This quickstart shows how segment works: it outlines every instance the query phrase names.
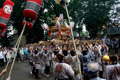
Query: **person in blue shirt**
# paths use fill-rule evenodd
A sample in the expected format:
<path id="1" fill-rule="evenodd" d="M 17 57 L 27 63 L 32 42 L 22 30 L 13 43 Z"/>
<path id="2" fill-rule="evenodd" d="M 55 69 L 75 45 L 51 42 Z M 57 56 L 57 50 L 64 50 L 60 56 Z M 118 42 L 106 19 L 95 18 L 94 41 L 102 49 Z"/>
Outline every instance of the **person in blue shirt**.
<path id="1" fill-rule="evenodd" d="M 25 60 L 28 60 L 28 50 L 26 46 L 24 49 L 24 52 Z"/>

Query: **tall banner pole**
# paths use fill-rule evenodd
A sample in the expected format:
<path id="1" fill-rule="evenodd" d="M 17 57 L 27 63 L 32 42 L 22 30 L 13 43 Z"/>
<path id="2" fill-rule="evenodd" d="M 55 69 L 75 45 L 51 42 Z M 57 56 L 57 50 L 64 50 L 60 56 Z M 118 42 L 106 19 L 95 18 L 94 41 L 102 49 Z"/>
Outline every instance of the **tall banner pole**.
<path id="1" fill-rule="evenodd" d="M 12 64 L 10 70 L 8 78 L 12 76 L 11 75 L 14 65 L 17 55 L 17 54 L 19 47 L 23 34 L 24 33 L 27 22 L 28 21 L 26 21 L 23 28 L 19 38 L 19 40 L 16 47 L 17 47 L 15 52 L 15 56 Z"/>
<path id="2" fill-rule="evenodd" d="M 68 11 L 68 9 L 66 4 L 65 2 L 65 7 L 67 14 L 68 19 L 70 27 L 72 39 L 74 47 L 76 54 L 78 66 L 79 71 L 80 75 L 80 79 L 83 80 L 82 77 L 81 67 L 81 63 L 78 57 L 78 53 L 76 48 L 76 44 L 74 38 L 73 32 L 72 28 L 70 24 L 70 17 Z"/>

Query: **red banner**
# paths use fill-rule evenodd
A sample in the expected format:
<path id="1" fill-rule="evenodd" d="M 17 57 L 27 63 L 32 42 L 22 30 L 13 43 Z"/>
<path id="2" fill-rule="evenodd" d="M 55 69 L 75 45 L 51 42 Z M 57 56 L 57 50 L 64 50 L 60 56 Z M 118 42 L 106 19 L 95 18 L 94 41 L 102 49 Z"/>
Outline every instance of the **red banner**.
<path id="1" fill-rule="evenodd" d="M 6 0 L 4 3 L 4 4 L 1 11 L 2 14 L 0 16 L 1 17 L 7 18 L 9 20 L 10 15 L 12 11 L 14 4 L 14 2 L 10 0 Z"/>
<path id="2" fill-rule="evenodd" d="M 28 1 L 32 1 L 38 3 L 40 6 L 42 4 L 42 0 L 26 0 Z"/>

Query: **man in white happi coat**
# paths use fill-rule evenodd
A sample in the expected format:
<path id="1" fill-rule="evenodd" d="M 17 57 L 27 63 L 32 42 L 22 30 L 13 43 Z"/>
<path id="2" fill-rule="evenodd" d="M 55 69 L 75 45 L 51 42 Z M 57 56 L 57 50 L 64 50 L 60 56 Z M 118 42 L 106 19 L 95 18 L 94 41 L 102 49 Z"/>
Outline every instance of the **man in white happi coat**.
<path id="1" fill-rule="evenodd" d="M 40 64 L 40 54 L 36 49 L 33 54 L 33 60 L 35 68 L 34 74 L 36 79 L 40 78 L 39 77 L 38 74 L 41 67 Z"/>
<path id="2" fill-rule="evenodd" d="M 50 60 L 50 55 L 47 48 L 46 48 L 43 53 L 42 55 L 43 59 L 42 57 L 43 60 L 44 70 L 43 69 L 44 73 L 43 74 L 47 77 L 49 77 L 50 67 L 50 62 L 49 58 Z"/>
<path id="3" fill-rule="evenodd" d="M 69 64 L 63 63 L 62 64 L 63 60 L 63 55 L 61 54 L 57 54 L 57 57 L 59 61 L 60 62 L 56 64 L 55 71 L 55 80 L 74 80 L 74 72 L 72 68 Z"/>
<path id="4" fill-rule="evenodd" d="M 78 66 L 77 59 L 75 51 L 71 51 L 70 56 L 70 65 L 74 71 L 76 79 L 79 80 L 80 80 L 80 74 L 78 68 Z"/>

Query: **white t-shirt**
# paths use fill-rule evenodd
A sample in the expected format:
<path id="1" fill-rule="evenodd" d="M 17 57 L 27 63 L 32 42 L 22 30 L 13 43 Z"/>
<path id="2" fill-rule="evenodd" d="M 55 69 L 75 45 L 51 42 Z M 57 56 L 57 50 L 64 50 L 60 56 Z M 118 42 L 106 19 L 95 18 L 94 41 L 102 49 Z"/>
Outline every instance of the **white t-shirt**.
<path id="1" fill-rule="evenodd" d="M 22 47 L 20 50 L 21 55 L 24 55 L 24 51 Z"/>
<path id="2" fill-rule="evenodd" d="M 72 69 L 77 70 L 78 70 L 78 65 L 76 56 L 71 56 L 72 60 L 72 65 L 71 63 Z"/>
<path id="3" fill-rule="evenodd" d="M 0 51 L 0 59 L 3 59 L 4 58 L 3 53 L 4 52 Z"/>
<path id="4" fill-rule="evenodd" d="M 70 55 L 68 54 L 68 55 L 63 57 L 65 57 L 67 63 L 69 63 L 69 61 Z"/>
<path id="5" fill-rule="evenodd" d="M 46 53 L 43 53 L 43 57 L 44 55 L 45 57 L 43 60 L 47 66 L 50 66 L 49 59 L 50 54 L 48 53 L 44 54 Z"/>
<path id="6" fill-rule="evenodd" d="M 78 56 L 82 56 L 82 54 L 80 50 L 77 50 Z"/>
<path id="7" fill-rule="evenodd" d="M 7 55 L 7 50 L 3 51 L 4 56 L 6 53 Z"/>
<path id="8" fill-rule="evenodd" d="M 10 51 L 6 53 L 8 54 L 6 56 L 8 60 L 11 56 L 11 52 Z"/>
<path id="9" fill-rule="evenodd" d="M 98 50 L 99 54 L 100 52 L 100 57 L 102 55 L 101 52 L 101 47 L 102 49 L 101 45 L 99 45 L 97 46 Z"/>

